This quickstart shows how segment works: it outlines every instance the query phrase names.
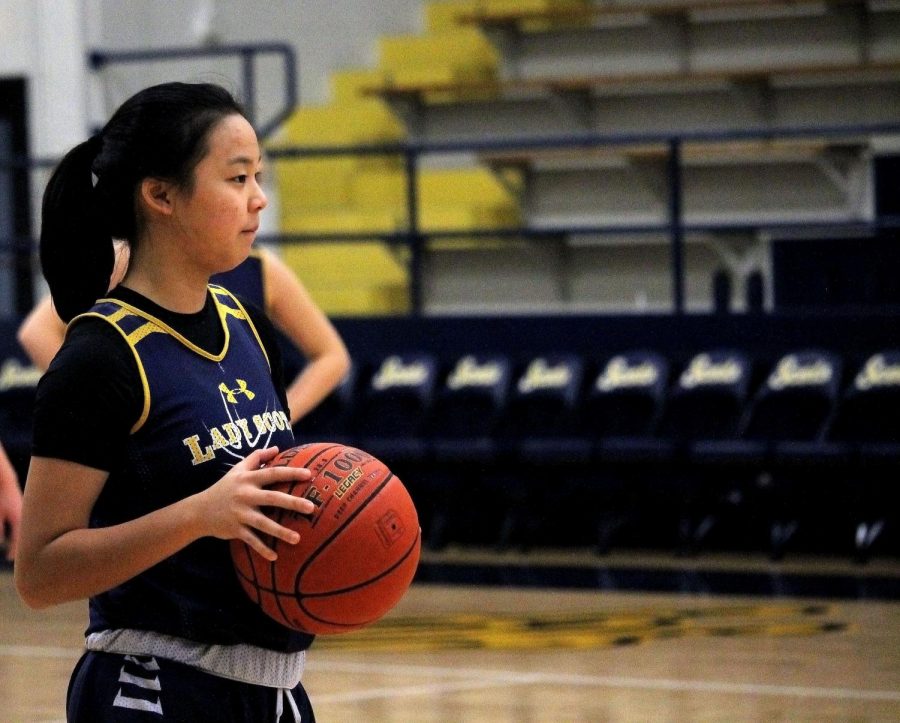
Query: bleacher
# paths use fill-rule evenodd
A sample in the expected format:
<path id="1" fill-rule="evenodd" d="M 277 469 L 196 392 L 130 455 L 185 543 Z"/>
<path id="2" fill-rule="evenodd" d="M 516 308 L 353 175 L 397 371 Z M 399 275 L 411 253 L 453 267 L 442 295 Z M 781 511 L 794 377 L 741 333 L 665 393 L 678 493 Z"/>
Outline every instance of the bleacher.
<path id="1" fill-rule="evenodd" d="M 323 107 L 300 107 L 273 145 L 360 147 L 388 144 L 415 148 L 416 219 L 409 216 L 409 184 L 402 151 L 379 154 L 379 170 L 352 169 L 366 157 L 334 159 L 346 169 L 328 178 L 309 170 L 324 160 L 278 160 L 277 167 L 285 194 L 283 231 L 292 233 L 351 236 L 358 255 L 347 260 L 375 271 L 344 292 L 330 283 L 325 250 L 287 252 L 301 278 L 320 287 L 325 307 L 338 314 L 403 312 L 419 303 L 426 312 L 507 312 L 517 309 L 565 311 L 665 310 L 671 302 L 672 149 L 667 139 L 678 137 L 679 220 L 683 229 L 686 309 L 712 310 L 711 278 L 722 269 L 737 288 L 755 271 L 771 284 L 766 258 L 772 237 L 846 229 L 879 223 L 871 205 L 873 160 L 896 152 L 896 132 L 876 130 L 900 118 L 900 8 L 894 1 L 728 0 L 589 2 L 582 0 L 435 0 L 424 3 L 423 32 L 382 37 L 372 66 L 336 70 L 332 76 L 332 100 Z M 330 118 L 305 135 L 293 132 L 306 118 L 325 113 Z M 423 240 L 412 257 L 402 243 L 410 229 Z M 359 288 L 380 283 L 392 293 L 367 295 Z M 503 275 L 494 287 L 480 281 L 498 267 Z"/>

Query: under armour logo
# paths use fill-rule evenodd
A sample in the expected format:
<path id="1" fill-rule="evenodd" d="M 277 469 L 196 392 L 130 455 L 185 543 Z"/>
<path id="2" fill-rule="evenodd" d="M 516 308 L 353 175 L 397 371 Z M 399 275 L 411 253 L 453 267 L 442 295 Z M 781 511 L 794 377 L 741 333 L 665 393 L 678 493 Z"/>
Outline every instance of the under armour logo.
<path id="1" fill-rule="evenodd" d="M 248 400 L 252 400 L 256 394 L 249 390 L 246 380 L 236 379 L 237 387 L 233 389 L 229 388 L 224 382 L 220 384 L 218 388 L 225 396 L 228 402 L 236 404 L 238 400 L 235 395 L 244 394 Z"/>

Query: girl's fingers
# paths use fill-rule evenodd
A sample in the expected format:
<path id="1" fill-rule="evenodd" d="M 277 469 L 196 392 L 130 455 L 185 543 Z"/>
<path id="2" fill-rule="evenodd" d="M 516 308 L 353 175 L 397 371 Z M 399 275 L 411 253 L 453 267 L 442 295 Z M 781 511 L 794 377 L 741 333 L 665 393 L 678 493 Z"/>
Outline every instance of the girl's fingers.
<path id="1" fill-rule="evenodd" d="M 300 538 L 299 533 L 274 521 L 265 515 L 261 515 L 250 523 L 259 532 L 292 545 L 297 543 Z"/>
<path id="2" fill-rule="evenodd" d="M 239 539 L 265 559 L 271 562 L 277 561 L 277 554 L 267 546 L 248 528 L 244 528 L 238 539 Z"/>
<path id="3" fill-rule="evenodd" d="M 309 480 L 312 476 L 312 471 L 304 467 L 296 467 L 285 466 L 281 467 L 265 467 L 258 470 L 257 474 L 271 482 L 281 481 L 304 480 Z"/>
<path id="4" fill-rule="evenodd" d="M 272 460 L 279 454 L 279 447 L 271 447 L 257 450 L 256 450 L 246 457 L 243 462 L 248 469 L 257 469 Z"/>
<path id="5" fill-rule="evenodd" d="M 286 493 L 273 490 L 264 490 L 260 497 L 260 506 L 278 507 L 293 511 L 304 515 L 313 513 L 317 507 L 311 500 Z"/>
<path id="6" fill-rule="evenodd" d="M 258 553 L 265 559 L 274 562 L 277 558 L 277 553 L 261 539 L 251 528 L 268 537 L 292 545 L 297 543 L 300 539 L 299 533 L 276 522 L 267 516 L 261 514 L 248 522 L 249 526 L 244 527 L 240 533 L 239 538 Z"/>

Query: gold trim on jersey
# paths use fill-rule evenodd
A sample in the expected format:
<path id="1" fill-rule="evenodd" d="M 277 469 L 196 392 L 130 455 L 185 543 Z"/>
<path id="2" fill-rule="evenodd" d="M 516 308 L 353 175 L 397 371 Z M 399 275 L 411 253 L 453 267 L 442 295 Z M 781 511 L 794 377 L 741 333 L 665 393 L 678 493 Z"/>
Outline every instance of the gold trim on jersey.
<path id="1" fill-rule="evenodd" d="M 232 300 L 237 306 L 238 310 L 231 309 L 223 304 L 217 304 L 221 313 L 230 314 L 238 318 L 245 320 L 250 327 L 271 372 L 271 364 L 266 349 L 250 316 L 239 299 L 233 294 L 222 286 L 210 284 L 209 288 L 217 302 L 216 294 L 226 296 Z"/>
<path id="2" fill-rule="evenodd" d="M 149 382 L 139 353 L 136 345 L 152 333 L 166 333 L 190 350 L 211 361 L 218 362 L 225 358 L 230 344 L 230 332 L 226 317 L 230 315 L 247 323 L 271 371 L 271 364 L 264 345 L 252 320 L 239 300 L 225 288 L 217 285 L 209 284 L 208 289 L 216 306 L 217 312 L 225 335 L 221 353 L 212 355 L 195 344 L 153 315 L 116 298 L 103 298 L 97 300 L 96 305 L 107 303 L 117 306 L 117 310 L 107 315 L 92 310 L 74 318 L 71 323 L 85 317 L 95 317 L 105 320 L 113 326 L 128 344 L 136 361 L 141 382 L 144 401 L 141 415 L 130 431 L 132 435 L 141 428 L 149 416 L 151 400 Z M 130 332 L 126 332 L 118 323 L 128 316 L 137 316 L 146 322 Z M 228 298 L 237 308 L 232 308 L 222 301 L 220 297 Z"/>
<path id="3" fill-rule="evenodd" d="M 220 304 L 214 293 L 213 299 L 216 304 L 224 334 L 224 339 L 222 350 L 217 354 L 213 354 L 204 350 L 193 343 L 157 317 L 127 303 L 113 298 L 98 299 L 97 304 L 108 303 L 116 305 L 125 310 L 131 315 L 137 316 L 156 326 L 159 330 L 168 334 L 192 351 L 205 358 L 217 362 L 222 360 L 226 355 L 230 340 L 230 333 Z M 148 334 L 142 333 L 139 338 L 143 338 Z M 117 322 L 112 322 L 115 326 Z"/>
<path id="4" fill-rule="evenodd" d="M 141 415 L 132 427 L 129 433 L 134 434 L 141 428 L 148 418 L 150 409 L 150 392 L 148 379 L 139 354 L 134 344 L 130 341 L 129 336 L 116 322 L 128 315 L 117 312 L 107 317 L 98 312 L 89 311 L 73 318 L 70 324 L 86 317 L 96 317 L 108 322 L 123 338 L 128 345 L 135 359 L 141 381 L 144 402 Z M 115 321 L 111 321 L 112 317 L 117 317 Z"/>

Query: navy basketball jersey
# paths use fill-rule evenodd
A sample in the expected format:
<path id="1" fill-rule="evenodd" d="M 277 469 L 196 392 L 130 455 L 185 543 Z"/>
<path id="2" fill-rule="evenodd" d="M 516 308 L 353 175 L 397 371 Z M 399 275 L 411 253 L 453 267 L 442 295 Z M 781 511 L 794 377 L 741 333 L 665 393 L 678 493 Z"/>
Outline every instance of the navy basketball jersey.
<path id="1" fill-rule="evenodd" d="M 268 315 L 269 311 L 265 281 L 265 258 L 260 252 L 253 250 L 245 261 L 230 271 L 214 275 L 211 279 L 211 283 L 224 287 L 234 295 L 253 304 Z M 278 327 L 274 328 L 281 353 L 284 378 L 288 383 L 296 377 L 305 366 L 306 360 L 296 345 Z"/>
<path id="2" fill-rule="evenodd" d="M 267 311 L 266 304 L 266 294 L 263 267 L 265 262 L 258 251 L 252 251 L 246 260 L 230 271 L 214 275 L 210 280 L 210 283 L 223 287 L 235 295 L 257 306 L 260 310 Z"/>
<path id="3" fill-rule="evenodd" d="M 224 333 L 223 348 L 216 355 L 199 348 L 163 322 L 141 310 L 115 299 L 100 300 L 86 316 L 100 317 L 115 327 L 131 348 L 139 370 L 145 403 L 119 464 L 112 471 L 91 513 L 91 527 L 103 527 L 134 519 L 208 488 L 255 449 L 276 446 L 284 450 L 294 444 L 288 416 L 281 406 L 271 378 L 267 356 L 255 328 L 239 301 L 222 287 L 209 287 Z M 247 643 L 289 652 L 307 647 L 311 639 L 276 624 L 251 603 L 239 585 L 231 561 L 228 541 L 203 537 L 135 578 L 90 600 L 90 632 L 122 628 L 149 630 L 211 644 Z"/>

